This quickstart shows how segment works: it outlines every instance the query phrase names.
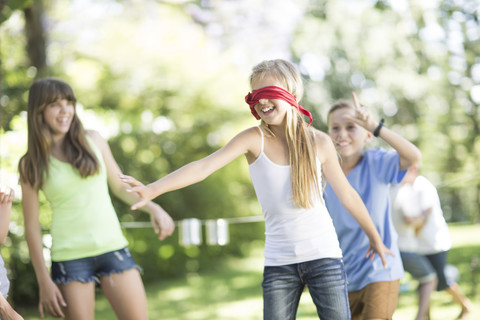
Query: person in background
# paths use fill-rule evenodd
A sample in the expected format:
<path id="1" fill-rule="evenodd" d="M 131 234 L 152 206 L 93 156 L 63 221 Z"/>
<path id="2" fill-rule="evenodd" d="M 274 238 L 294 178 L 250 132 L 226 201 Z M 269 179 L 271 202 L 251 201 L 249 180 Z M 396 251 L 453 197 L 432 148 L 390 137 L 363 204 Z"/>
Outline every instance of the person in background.
<path id="1" fill-rule="evenodd" d="M 7 299 L 10 283 L 7 277 L 7 271 L 4 265 L 4 261 L 0 255 L 0 319 L 5 320 L 21 320 L 24 318 L 16 312 L 11 306 L 6 299 Z M 10 220 L 12 202 L 14 198 L 14 193 L 12 188 L 0 186 L 0 245 L 3 245 L 7 237 Z"/>
<path id="2" fill-rule="evenodd" d="M 401 184 L 391 186 L 392 216 L 393 222 L 398 235 L 398 244 L 404 268 L 419 284 L 417 291 L 418 297 L 418 308 L 415 320 L 429 319 L 430 298 L 437 285 L 437 276 L 435 270 L 428 259 L 425 256 L 418 253 L 418 240 L 417 236 L 424 224 L 423 213 L 419 207 L 420 200 L 417 195 L 413 187 L 415 176 L 412 170 L 415 166 L 408 170 Z"/>
<path id="3" fill-rule="evenodd" d="M 94 130 L 85 131 L 76 112 L 76 98 L 72 89 L 66 82 L 53 78 L 36 80 L 29 89 L 27 118 L 28 132 L 28 148 L 26 154 L 20 159 L 19 166 L 25 233 L 30 255 L 40 290 L 39 313 L 43 317 L 45 311 L 52 316 L 70 319 L 94 319 L 95 283 L 99 284 L 119 319 L 143 320 L 148 318 L 145 291 L 137 266 L 128 248 L 109 194 L 109 189 L 120 199 L 130 204 L 136 202 L 138 197 L 125 191 L 126 187 L 119 178 L 120 170 L 106 141 Z M 51 251 L 52 263 L 50 276 L 44 261 L 41 228 L 39 220 L 39 193 L 41 189 L 49 203 L 53 212 L 51 226 L 52 246 Z M 150 215 L 154 229 L 161 239 L 171 235 L 174 229 L 173 219 L 158 205 L 150 201 L 145 208 Z"/>
<path id="4" fill-rule="evenodd" d="M 348 283 L 349 297 L 352 319 L 391 319 L 398 301 L 400 279 L 405 275 L 397 244 L 397 235 L 392 222 L 389 189 L 391 183 L 400 183 L 407 169 L 421 160 L 421 151 L 407 140 L 383 125 L 383 119 L 379 122 L 375 121 L 367 109 L 359 105 L 356 97 L 353 93 L 353 102 L 346 100 L 339 100 L 330 107 L 327 117 L 328 132 L 337 150 L 341 167 L 349 182 L 361 197 L 383 241 L 394 256 L 388 256 L 386 269 L 378 258 L 371 261 L 365 260 L 363 253 L 369 245 L 369 241 L 362 232 L 358 224 L 349 214 L 328 182 L 324 194 L 328 210 L 332 216 L 334 226 L 337 232 L 344 259 Z M 366 145 L 373 137 L 381 139 L 390 145 L 394 150 L 387 150 L 382 148 L 366 149 Z"/>
<path id="5" fill-rule="evenodd" d="M 471 312 L 472 306 L 471 302 L 461 291 L 455 280 L 447 275 L 446 270 L 446 265 L 448 252 L 451 247 L 451 239 L 447 224 L 444 217 L 439 196 L 436 187 L 426 178 L 418 174 L 419 166 L 412 166 L 401 187 L 398 194 L 404 190 L 409 189 L 412 195 L 409 199 L 403 199 L 407 208 L 415 217 L 411 220 L 411 224 L 415 226 L 415 232 L 417 243 L 417 247 L 416 252 L 426 257 L 435 271 L 438 279 L 436 290 L 440 291 L 444 290 L 451 295 L 454 301 L 460 305 L 461 310 L 457 319 L 463 319 Z"/>
<path id="6" fill-rule="evenodd" d="M 341 252 L 333 225 L 322 195 L 322 175 L 329 181 L 334 191 L 368 237 L 369 244 L 362 253 L 363 259 L 374 257 L 378 253 L 380 264 L 385 267 L 385 254 L 392 254 L 384 246 L 359 196 L 348 183 L 339 165 L 333 143 L 327 135 L 307 125 L 301 115 L 307 115 L 311 120 L 311 114 L 298 103 L 303 93 L 303 84 L 298 70 L 288 61 L 278 59 L 263 61 L 254 67 L 250 77 L 251 92 L 245 98 L 255 119 L 261 120 L 260 126 L 248 128 L 237 135 L 225 146 L 209 156 L 193 162 L 146 186 L 129 176 L 123 176 L 123 181 L 131 185 L 130 192 L 139 194 L 141 199 L 132 209 L 141 207 L 157 196 L 201 181 L 241 155 L 246 157 L 255 191 L 265 216 L 265 263 L 263 279 L 264 320 L 286 320 L 295 319 L 300 297 L 306 285 L 315 304 L 319 318 L 341 320 L 350 319 L 344 269 Z"/>

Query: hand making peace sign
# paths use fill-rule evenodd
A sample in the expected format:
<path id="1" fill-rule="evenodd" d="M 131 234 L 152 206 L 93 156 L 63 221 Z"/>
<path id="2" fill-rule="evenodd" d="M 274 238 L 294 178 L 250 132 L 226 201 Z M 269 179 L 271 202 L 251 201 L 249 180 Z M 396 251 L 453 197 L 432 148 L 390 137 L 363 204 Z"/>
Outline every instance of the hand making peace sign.
<path id="1" fill-rule="evenodd" d="M 351 117 L 350 115 L 345 115 L 345 118 L 349 120 L 354 122 L 367 130 L 373 133 L 374 130 L 378 127 L 379 123 L 373 119 L 371 114 L 367 108 L 363 106 L 362 107 L 358 101 L 356 94 L 352 91 L 352 96 L 355 109 L 355 117 Z"/>

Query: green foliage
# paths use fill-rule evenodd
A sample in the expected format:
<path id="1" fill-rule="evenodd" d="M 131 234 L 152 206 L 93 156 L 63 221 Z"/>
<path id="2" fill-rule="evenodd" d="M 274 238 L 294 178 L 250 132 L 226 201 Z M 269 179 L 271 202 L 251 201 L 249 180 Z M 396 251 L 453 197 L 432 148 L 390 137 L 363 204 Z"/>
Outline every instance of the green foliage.
<path id="1" fill-rule="evenodd" d="M 17 10 L 21 10 L 30 6 L 31 6 L 34 0 L 8 0 L 10 1 L 6 1 L 5 5 L 1 11 L 0 12 L 0 24 L 2 23 L 9 18 L 12 14 L 14 12 Z"/>
<path id="2" fill-rule="evenodd" d="M 467 2 L 441 1 L 440 8 L 430 8 L 419 2 L 406 8 L 390 5 L 385 1 L 377 1 L 374 9 L 360 2 L 347 6 L 342 1 L 332 2 L 313 0 L 308 3 L 311 8 L 322 8 L 324 15 L 319 15 L 318 10 L 308 11 L 298 26 L 292 44 L 292 51 L 307 81 L 304 104 L 314 110 L 317 126 L 325 130 L 325 118 L 329 105 L 339 98 L 350 99 L 350 92 L 356 91 L 361 103 L 372 109 L 378 118 L 385 117 L 388 126 L 419 146 L 423 154 L 422 173 L 439 186 L 443 204 L 449 213 L 448 218 L 454 221 L 479 221 L 480 189 L 480 169 L 478 165 L 480 124 L 479 94 L 480 46 L 479 26 L 478 1 Z"/>

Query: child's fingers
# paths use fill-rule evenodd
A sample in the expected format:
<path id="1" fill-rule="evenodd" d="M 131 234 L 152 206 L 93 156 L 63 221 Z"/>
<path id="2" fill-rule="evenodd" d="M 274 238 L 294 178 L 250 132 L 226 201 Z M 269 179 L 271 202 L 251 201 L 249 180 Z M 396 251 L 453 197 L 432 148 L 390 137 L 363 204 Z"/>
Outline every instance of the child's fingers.
<path id="1" fill-rule="evenodd" d="M 44 312 L 42 303 L 39 303 L 38 308 L 38 310 L 40 314 L 41 318 L 44 318 Z"/>
<path id="2" fill-rule="evenodd" d="M 121 181 L 130 184 L 132 186 L 138 186 L 143 184 L 134 178 L 133 177 L 121 174 L 119 175 L 121 180 Z"/>
<path id="3" fill-rule="evenodd" d="M 12 202 L 14 197 L 14 193 L 13 188 L 0 186 L 0 204 Z"/>
<path id="4" fill-rule="evenodd" d="M 159 240 L 162 240 L 166 238 L 172 234 L 175 228 L 175 225 L 173 221 L 170 216 L 166 215 L 162 217 L 161 224 L 161 229 L 159 237 Z"/>
<path id="5" fill-rule="evenodd" d="M 354 104 L 354 105 L 356 108 L 360 108 L 360 103 L 359 105 L 358 99 L 355 93 L 353 91 L 352 93 L 352 97 Z"/>
<path id="6" fill-rule="evenodd" d="M 8 196 L 7 197 L 7 202 L 12 202 L 14 199 L 14 190 L 12 188 L 8 188 L 10 189 L 9 192 Z"/>
<path id="7" fill-rule="evenodd" d="M 395 254 L 389 250 L 389 249 L 385 247 L 385 253 L 391 255 L 391 256 L 395 256 Z"/>
<path id="8" fill-rule="evenodd" d="M 131 206 L 131 210 L 136 210 L 142 207 L 147 204 L 148 201 L 146 200 L 142 200 L 136 203 Z"/>
<path id="9" fill-rule="evenodd" d="M 152 223 L 155 234 L 159 234 L 160 230 L 159 224 L 156 220 L 152 218 Z"/>
<path id="10" fill-rule="evenodd" d="M 371 260 L 372 260 L 375 254 L 375 252 L 374 248 L 370 245 L 365 255 L 365 258 L 367 258 Z"/>
<path id="11" fill-rule="evenodd" d="M 380 256 L 382 261 L 383 267 L 386 268 L 387 266 L 385 255 L 382 251 L 381 253 L 379 253 Z"/>
<path id="12" fill-rule="evenodd" d="M 139 194 L 140 196 L 141 194 L 141 186 L 132 186 L 134 187 L 130 187 L 125 190 L 130 193 L 135 193 L 135 192 Z"/>

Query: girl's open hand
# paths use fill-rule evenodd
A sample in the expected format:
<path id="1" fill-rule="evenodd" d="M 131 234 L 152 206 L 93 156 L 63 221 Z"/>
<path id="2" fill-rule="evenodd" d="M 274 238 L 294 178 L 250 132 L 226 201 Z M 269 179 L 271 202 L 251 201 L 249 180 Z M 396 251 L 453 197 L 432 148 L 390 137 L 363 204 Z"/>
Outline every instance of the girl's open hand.
<path id="1" fill-rule="evenodd" d="M 352 96 L 355 109 L 355 115 L 354 117 L 348 116 L 350 115 L 345 115 L 345 118 L 356 123 L 367 130 L 371 132 L 373 132 L 378 125 L 378 122 L 377 122 L 372 118 L 371 114 L 368 110 L 368 109 L 360 105 L 360 104 L 355 93 L 353 92 L 352 91 Z"/>
<path id="2" fill-rule="evenodd" d="M 64 318 L 65 316 L 63 312 L 64 308 L 68 306 L 67 305 L 59 289 L 55 283 L 49 278 L 48 281 L 39 287 L 39 294 L 40 300 L 38 305 L 38 309 L 42 319 L 44 316 L 44 311 L 53 317 L 60 318 Z"/>
<path id="3" fill-rule="evenodd" d="M 14 198 L 14 192 L 12 188 L 6 187 L 0 185 L 0 205 L 11 206 L 12 202 Z"/>
<path id="4" fill-rule="evenodd" d="M 175 226 L 174 222 L 168 213 L 163 210 L 160 206 L 156 207 L 155 206 L 155 210 L 151 212 L 150 216 L 153 227 L 155 232 L 158 236 L 159 240 L 162 240 L 169 236 L 174 232 Z"/>
<path id="5" fill-rule="evenodd" d="M 120 174 L 121 181 L 130 185 L 130 188 L 126 189 L 127 193 L 128 192 L 134 193 L 133 192 L 137 193 L 141 200 L 131 206 L 131 210 L 136 210 L 146 205 L 150 200 L 154 198 L 152 190 L 147 186 L 130 176 Z"/>
<path id="6" fill-rule="evenodd" d="M 371 260 L 374 258 L 376 253 L 380 255 L 384 268 L 388 267 L 387 266 L 385 255 L 388 254 L 392 256 L 394 256 L 394 254 L 382 243 L 384 242 L 378 241 L 377 243 L 370 241 L 369 247 L 365 256 L 367 258 Z"/>

